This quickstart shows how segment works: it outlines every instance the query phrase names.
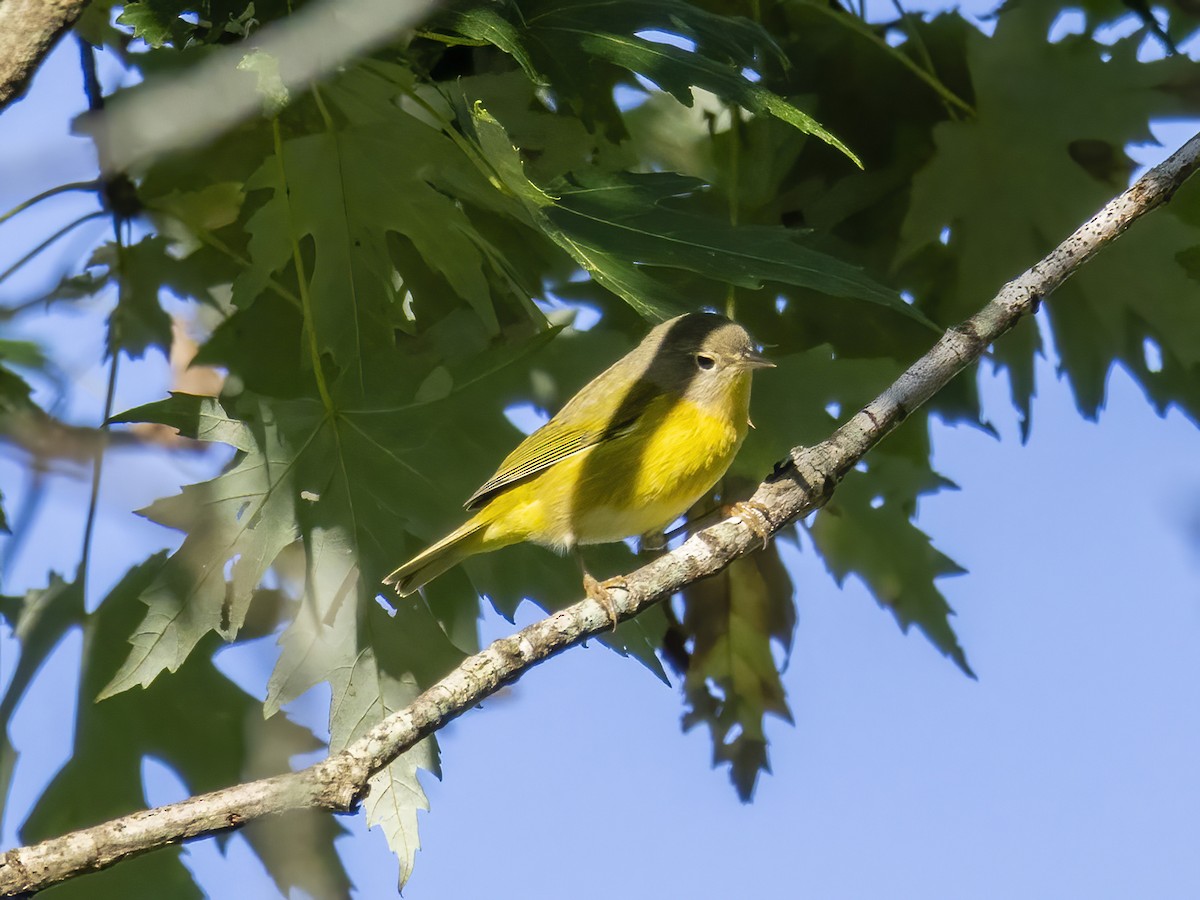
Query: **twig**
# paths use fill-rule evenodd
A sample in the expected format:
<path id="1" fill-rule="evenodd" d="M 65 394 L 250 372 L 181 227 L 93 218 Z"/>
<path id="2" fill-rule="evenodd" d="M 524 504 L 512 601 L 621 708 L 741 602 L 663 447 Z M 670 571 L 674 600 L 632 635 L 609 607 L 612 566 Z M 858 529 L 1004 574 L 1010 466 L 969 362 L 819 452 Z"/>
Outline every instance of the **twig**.
<path id="1" fill-rule="evenodd" d="M 0 857 L 0 897 L 28 893 L 158 847 L 234 829 L 263 816 L 301 807 L 351 811 L 366 793 L 368 779 L 407 750 L 537 664 L 611 627 L 607 613 L 597 601 L 583 600 L 487 647 L 463 662 L 404 709 L 392 715 L 346 749 L 307 769 L 239 785 L 127 816 L 30 846 L 11 850 Z M 1006 286 L 976 315 L 946 332 L 933 348 L 881 394 L 817 446 L 792 450 L 788 464 L 758 488 L 751 502 L 761 510 L 772 534 L 827 502 L 841 477 L 908 415 L 981 357 L 986 347 L 1011 329 L 1101 248 L 1119 237 L 1136 219 L 1164 203 L 1200 165 L 1199 134 L 1100 211 L 1042 261 Z M 735 517 L 702 530 L 677 548 L 628 575 L 626 590 L 613 589 L 612 596 L 621 619 L 629 618 L 699 579 L 716 574 L 735 559 L 760 547 L 762 536 Z"/>
<path id="2" fill-rule="evenodd" d="M 20 203 L 0 216 L 0 225 L 22 212 L 45 200 L 63 193 L 74 191 L 96 191 L 101 185 L 100 180 L 91 180 L 84 182 L 73 182 L 59 185 L 44 191 Z"/>

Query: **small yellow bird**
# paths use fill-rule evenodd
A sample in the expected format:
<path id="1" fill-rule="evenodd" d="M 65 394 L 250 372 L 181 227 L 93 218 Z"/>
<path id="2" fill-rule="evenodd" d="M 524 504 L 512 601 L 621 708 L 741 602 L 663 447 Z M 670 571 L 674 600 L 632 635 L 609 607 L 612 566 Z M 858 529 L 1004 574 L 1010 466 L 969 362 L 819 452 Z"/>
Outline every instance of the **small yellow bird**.
<path id="1" fill-rule="evenodd" d="M 464 508 L 478 511 L 467 522 L 388 575 L 385 581 L 405 597 L 469 556 L 527 540 L 564 552 L 583 544 L 612 542 L 662 529 L 708 492 L 730 466 L 747 433 L 752 370 L 775 365 L 760 356 L 746 330 L 727 318 L 708 312 L 678 316 L 653 328 L 640 345 L 581 389 L 549 422 L 525 438 L 504 460 L 496 473 L 471 496 Z M 584 571 L 586 595 L 603 603 L 616 623 L 616 614 L 606 588 Z"/>

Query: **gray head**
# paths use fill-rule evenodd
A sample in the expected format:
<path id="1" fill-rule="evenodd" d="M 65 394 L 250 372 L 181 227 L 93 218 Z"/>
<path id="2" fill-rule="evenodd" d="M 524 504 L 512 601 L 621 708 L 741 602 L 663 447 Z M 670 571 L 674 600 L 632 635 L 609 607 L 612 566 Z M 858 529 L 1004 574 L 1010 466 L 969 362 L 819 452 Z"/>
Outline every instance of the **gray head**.
<path id="1" fill-rule="evenodd" d="M 742 326 L 718 314 L 703 312 L 682 315 L 657 325 L 630 355 L 645 366 L 645 378 L 666 389 L 677 390 L 695 398 L 706 396 L 727 385 L 731 379 L 747 376 L 752 370 L 775 366 L 759 354 L 750 336 Z"/>

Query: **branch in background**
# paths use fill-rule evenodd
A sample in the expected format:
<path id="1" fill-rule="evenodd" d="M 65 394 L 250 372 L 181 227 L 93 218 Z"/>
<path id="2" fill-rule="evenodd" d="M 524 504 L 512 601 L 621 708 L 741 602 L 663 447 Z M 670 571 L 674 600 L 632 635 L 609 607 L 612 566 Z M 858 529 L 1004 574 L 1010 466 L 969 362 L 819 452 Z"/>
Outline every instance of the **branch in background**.
<path id="1" fill-rule="evenodd" d="M 100 447 L 117 448 L 156 446 L 174 451 L 205 452 L 212 445 L 181 436 L 175 428 L 157 423 L 137 423 L 127 430 L 109 432 L 93 427 L 71 425 L 36 407 L 10 411 L 0 419 L 0 445 L 8 444 L 28 454 L 32 469 L 43 472 L 50 471 L 60 462 L 82 465 L 93 460 Z M 170 390 L 196 395 L 217 397 L 225 381 L 223 375 L 213 366 L 192 364 L 198 349 L 197 340 L 189 333 L 187 323 L 178 316 L 173 316 L 169 361 L 172 377 Z M 0 311 L 0 323 L 5 319 Z"/>
<path id="2" fill-rule="evenodd" d="M 170 149 L 205 142 L 260 109 L 271 93 L 301 87 L 337 68 L 351 56 L 368 52 L 413 25 L 434 8 L 437 0 L 327 0 L 233 47 L 223 49 L 187 74 L 139 92 L 138 98 L 122 104 L 94 126 L 105 173 L 120 172 L 136 161 L 146 161 Z M 78 18 L 88 0 L 3 0 L 0 4 L 0 111 L 19 98 L 55 42 Z M 245 69 L 259 72 L 257 89 L 254 75 Z"/>
<path id="3" fill-rule="evenodd" d="M 249 116 L 286 105 L 289 90 L 303 89 L 357 55 L 364 55 L 416 24 L 434 8 L 438 0 L 326 0 L 312 4 L 236 44 L 218 48 L 183 74 L 154 80 L 132 96 L 112 102 L 89 126 L 96 142 L 103 173 L 120 172 L 178 148 L 202 145 Z"/>
<path id="4" fill-rule="evenodd" d="M 159 847 L 232 829 L 265 815 L 300 808 L 352 811 L 365 794 L 369 777 L 420 741 L 543 661 L 611 627 L 606 611 L 597 601 L 584 600 L 499 641 L 467 659 L 407 707 L 390 716 L 342 752 L 304 770 L 244 784 L 131 815 L 28 847 L 11 850 L 0 857 L 0 897 L 28 893 Z M 627 619 L 696 581 L 719 572 L 733 560 L 756 549 L 762 541 L 827 502 L 842 477 L 908 415 L 981 357 L 988 346 L 1016 325 L 1103 246 L 1119 237 L 1136 219 L 1164 203 L 1200 165 L 1199 134 L 1100 211 L 1043 260 L 1009 284 L 977 314 L 946 332 L 934 347 L 879 396 L 817 446 L 794 448 L 786 464 L 758 489 L 750 502 L 762 515 L 757 529 L 734 517 L 699 532 L 679 547 L 626 576 L 627 589 L 612 590 L 619 617 Z"/>
<path id="5" fill-rule="evenodd" d="M 91 462 L 100 446 L 105 445 L 112 447 L 143 446 L 151 442 L 158 443 L 158 437 L 125 431 L 108 436 L 98 428 L 71 425 L 39 410 L 8 412 L 0 423 L 0 445 L 10 445 L 28 454 L 31 468 L 41 471 L 50 471 L 60 462 L 83 465 Z"/>
<path id="6" fill-rule="evenodd" d="M 87 4 L 87 0 L 4 0 L 0 5 L 0 111 L 23 95 L 31 78 L 62 33 L 74 23 Z"/>

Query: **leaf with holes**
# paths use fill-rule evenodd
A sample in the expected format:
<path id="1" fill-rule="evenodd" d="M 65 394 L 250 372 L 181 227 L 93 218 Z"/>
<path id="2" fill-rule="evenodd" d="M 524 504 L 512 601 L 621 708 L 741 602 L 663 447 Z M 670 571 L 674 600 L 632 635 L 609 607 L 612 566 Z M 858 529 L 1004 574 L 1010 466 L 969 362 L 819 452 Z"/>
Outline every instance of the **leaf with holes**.
<path id="1" fill-rule="evenodd" d="M 433 273 L 470 307 L 492 335 L 499 329 L 489 277 L 501 277 L 458 196 L 495 204 L 494 191 L 443 132 L 397 109 L 390 99 L 405 88 L 406 71 L 380 62 L 368 68 L 354 68 L 324 91 L 351 116 L 351 122 L 280 141 L 278 152 L 266 159 L 246 184 L 249 192 L 267 191 L 267 198 L 248 219 L 250 265 L 234 282 L 234 302 L 244 309 L 260 295 L 274 276 L 292 268 L 311 241 L 312 265 L 297 293 L 310 298 L 313 327 L 320 352 L 328 355 L 345 373 L 336 387 L 351 398 L 361 398 L 372 386 L 363 365 L 383 359 L 393 347 L 393 329 L 407 325 L 401 301 L 405 290 L 419 294 L 418 303 L 435 303 L 410 277 L 409 266 Z M 392 252 L 397 238 L 408 243 L 416 255 Z M 392 155 L 402 147 L 406 164 L 397 166 Z M 385 382 L 389 374 L 380 365 L 375 377 Z"/>

